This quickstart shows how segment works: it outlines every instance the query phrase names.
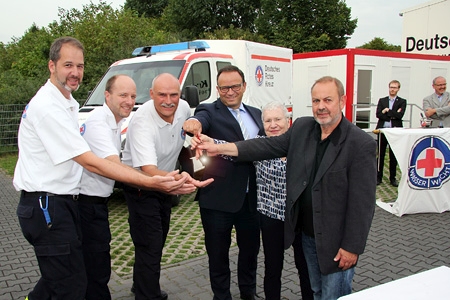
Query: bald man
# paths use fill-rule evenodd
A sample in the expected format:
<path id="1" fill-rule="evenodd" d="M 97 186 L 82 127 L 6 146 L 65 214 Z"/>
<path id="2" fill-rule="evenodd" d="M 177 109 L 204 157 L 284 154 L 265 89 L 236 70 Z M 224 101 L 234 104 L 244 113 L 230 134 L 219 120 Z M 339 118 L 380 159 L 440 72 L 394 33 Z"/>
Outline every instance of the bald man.
<path id="1" fill-rule="evenodd" d="M 174 170 L 178 156 L 185 140 L 185 136 L 182 126 L 184 121 L 190 117 L 190 108 L 186 101 L 180 99 L 180 85 L 178 79 L 167 73 L 163 73 L 154 78 L 150 92 L 151 99 L 145 103 L 137 110 L 129 124 L 127 132 L 127 139 L 123 155 L 123 162 L 128 165 L 150 175 L 164 175 Z M 127 185 L 124 188 L 124 194 L 128 204 L 130 232 L 135 247 L 134 284 L 135 299 L 167 299 L 168 295 L 160 289 L 160 266 L 163 248 L 169 229 L 171 209 L 171 195 L 155 191 L 143 191 Z M 187 178 L 186 183 L 201 187 L 211 183 L 212 179 L 201 182 L 193 179 L 186 171 L 178 175 Z"/>

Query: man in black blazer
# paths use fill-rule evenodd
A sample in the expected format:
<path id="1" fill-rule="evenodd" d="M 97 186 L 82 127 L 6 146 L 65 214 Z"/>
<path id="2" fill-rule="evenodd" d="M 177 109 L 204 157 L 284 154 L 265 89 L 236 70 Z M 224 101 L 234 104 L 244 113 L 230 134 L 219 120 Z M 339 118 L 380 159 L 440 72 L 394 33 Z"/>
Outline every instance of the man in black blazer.
<path id="1" fill-rule="evenodd" d="M 377 129 L 384 128 L 403 127 L 402 120 L 406 109 L 407 101 L 397 95 L 400 88 L 400 82 L 396 80 L 392 80 L 389 84 L 389 96 L 382 98 L 380 98 L 377 106 L 376 115 L 379 120 L 376 127 Z M 378 136 L 379 147 L 378 152 L 378 162 L 377 185 L 381 184 L 383 175 L 384 162 L 386 150 L 388 142 L 384 134 L 380 132 Z M 395 187 L 399 186 L 396 178 L 397 161 L 391 148 L 389 145 L 389 159 L 390 183 Z"/>
<path id="2" fill-rule="evenodd" d="M 234 225 L 239 250 L 238 265 L 238 279 L 241 299 L 255 299 L 257 258 L 260 244 L 259 225 L 259 218 L 256 208 L 256 177 L 254 165 L 250 162 L 242 162 L 238 163 L 220 158 L 211 158 L 204 170 L 203 178 L 214 178 L 213 184 L 197 192 L 196 198 L 199 202 L 200 210 L 205 236 L 205 244 L 209 259 L 209 268 L 211 287 L 214 294 L 214 299 L 232 299 L 230 291 L 229 249 L 231 244 L 231 233 Z M 209 104 L 201 104 L 197 107 L 193 118 L 187 120 L 183 127 L 185 131 L 198 135 L 204 133 L 213 138 L 233 142 L 244 140 L 244 133 L 250 138 L 264 134 L 260 110 L 242 103 L 242 98 L 246 88 L 246 84 L 243 72 L 236 67 L 230 65 L 219 70 L 217 77 L 217 88 L 220 98 Z M 239 110 L 239 114 L 243 121 L 245 129 L 241 129 L 236 111 Z"/>
<path id="3" fill-rule="evenodd" d="M 351 292 L 354 269 L 359 256 L 364 251 L 373 216 L 376 197 L 376 143 L 374 139 L 343 117 L 342 112 L 346 99 L 342 83 L 335 78 L 326 76 L 316 81 L 311 90 L 313 113 L 314 117 L 303 117 L 296 120 L 292 126 L 285 134 L 267 139 L 255 139 L 226 144 L 214 144 L 204 143 L 197 145 L 198 150 L 207 150 L 208 155 L 224 154 L 237 157 L 237 161 L 260 160 L 287 156 L 287 189 L 285 231 L 285 246 L 286 250 L 293 243 L 296 233 L 301 233 L 303 248 L 308 267 L 311 284 L 315 299 L 336 299 Z"/>

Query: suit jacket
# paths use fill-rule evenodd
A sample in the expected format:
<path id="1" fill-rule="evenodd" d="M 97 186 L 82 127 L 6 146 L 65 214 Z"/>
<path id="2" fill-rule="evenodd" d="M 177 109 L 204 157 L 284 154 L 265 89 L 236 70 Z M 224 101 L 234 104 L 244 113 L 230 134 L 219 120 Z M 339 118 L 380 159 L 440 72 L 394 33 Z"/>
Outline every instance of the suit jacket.
<path id="1" fill-rule="evenodd" d="M 313 170 L 317 145 L 320 138 L 320 125 L 311 117 L 303 117 L 296 120 L 290 129 L 283 135 L 266 139 L 255 139 L 236 143 L 239 153 L 238 160 L 259 160 L 287 156 L 287 193 L 285 219 L 285 245 L 286 250 L 294 241 L 296 225 L 299 221 L 299 198 L 309 184 L 312 184 L 313 225 L 318 258 L 320 269 L 323 274 L 330 274 L 341 270 L 333 259 L 341 248 L 353 253 L 359 254 L 363 253 L 373 217 L 376 197 L 376 143 L 374 139 L 344 118 L 336 129 L 338 135 L 338 139 L 331 139 L 313 182 L 310 182 L 310 175 Z"/>
<path id="2" fill-rule="evenodd" d="M 450 127 L 450 97 L 449 92 L 444 92 L 442 97 L 442 101 L 439 101 L 436 93 L 431 94 L 433 95 L 428 96 L 423 99 L 423 106 L 424 112 L 428 108 L 436 108 L 436 113 L 430 117 L 433 121 L 430 127 L 438 127 L 441 122 L 444 127 Z"/>
<path id="3" fill-rule="evenodd" d="M 208 163 L 205 167 L 203 175 L 203 179 L 214 178 L 214 182 L 207 186 L 198 190 L 196 197 L 201 208 L 205 208 L 234 213 L 240 210 L 244 202 L 247 190 L 247 181 L 249 185 L 248 196 L 250 204 L 250 209 L 256 212 L 256 176 L 254 164 L 250 162 L 238 162 L 224 159 L 220 157 L 210 157 Z M 237 120 L 225 105 L 219 99 L 214 102 L 209 104 L 201 104 L 195 109 L 194 117 L 202 123 L 202 133 L 203 133 L 213 138 L 233 142 L 244 140 L 241 129 Z M 245 105 L 243 106 L 253 119 L 260 130 L 258 134 L 263 136 L 264 132 L 260 109 Z"/>
<path id="4" fill-rule="evenodd" d="M 389 96 L 379 99 L 376 112 L 376 117 L 379 119 L 376 128 L 383 128 L 386 121 L 391 121 L 392 127 L 403 127 L 402 120 L 405 113 L 407 102 L 406 100 L 400 97 L 396 97 L 396 100 L 395 100 L 391 110 L 386 113 L 382 113 L 383 109 L 389 108 Z"/>

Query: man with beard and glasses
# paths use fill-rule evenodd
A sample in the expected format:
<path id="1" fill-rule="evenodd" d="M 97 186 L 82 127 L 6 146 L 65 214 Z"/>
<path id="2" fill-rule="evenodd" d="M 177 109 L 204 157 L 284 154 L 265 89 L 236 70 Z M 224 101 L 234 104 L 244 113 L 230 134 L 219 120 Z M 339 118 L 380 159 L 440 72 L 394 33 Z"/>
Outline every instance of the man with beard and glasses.
<path id="1" fill-rule="evenodd" d="M 33 290 L 26 296 L 29 300 L 52 299 L 77 300 L 84 299 L 87 282 L 82 250 L 80 219 L 78 207 L 78 198 L 83 167 L 90 171 L 109 178 L 150 189 L 157 189 L 165 192 L 194 191 L 195 186 L 186 182 L 186 177 L 174 179 L 175 171 L 167 176 L 148 176 L 122 164 L 97 157 L 80 134 L 78 122 L 78 113 L 79 105 L 71 93 L 78 89 L 83 77 L 84 69 L 84 47 L 77 39 L 70 37 L 63 37 L 55 40 L 51 46 L 48 65 L 51 77 L 29 102 L 23 112 L 18 134 L 19 154 L 13 181 L 16 190 L 21 191 L 20 201 L 17 210 L 20 225 L 25 238 L 33 246 L 39 265 L 41 275 Z"/>
<path id="2" fill-rule="evenodd" d="M 185 140 L 185 135 L 182 127 L 183 123 L 190 115 L 190 108 L 186 101 L 180 99 L 181 92 L 179 80 L 167 72 L 154 77 L 150 91 L 151 100 L 147 101 L 136 111 L 128 126 L 126 143 L 123 153 L 123 162 L 128 165 L 150 175 L 160 175 L 164 176 L 175 169 L 177 159 Z M 133 272 L 135 299 L 168 299 L 167 293 L 161 290 L 159 282 L 160 277 L 162 252 L 169 229 L 172 202 L 170 194 L 154 191 L 141 190 L 129 185 L 124 185 L 123 191 L 128 205 L 130 232 L 135 248 L 135 261 Z M 214 180 L 196 181 L 186 172 L 182 172 L 179 176 L 187 179 L 186 182 L 202 188 Z"/>

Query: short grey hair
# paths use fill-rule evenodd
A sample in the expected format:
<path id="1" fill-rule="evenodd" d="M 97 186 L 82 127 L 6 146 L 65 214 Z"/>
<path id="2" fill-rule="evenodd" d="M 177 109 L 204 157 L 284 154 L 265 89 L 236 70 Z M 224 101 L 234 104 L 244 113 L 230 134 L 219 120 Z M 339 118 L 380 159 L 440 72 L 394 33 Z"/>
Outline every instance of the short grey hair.
<path id="1" fill-rule="evenodd" d="M 345 95 L 345 91 L 342 82 L 338 79 L 334 77 L 330 76 L 325 76 L 316 80 L 312 87 L 311 88 L 311 93 L 316 84 L 321 83 L 333 82 L 337 88 L 339 98 L 340 98 Z"/>
<path id="2" fill-rule="evenodd" d="M 437 80 L 439 79 L 443 79 L 446 80 L 445 77 L 441 76 L 436 76 L 438 77 L 434 78 L 432 83 L 434 84 L 432 85 L 435 85 Z"/>
<path id="3" fill-rule="evenodd" d="M 288 118 L 290 117 L 290 114 L 284 104 L 278 101 L 272 101 L 263 106 L 262 110 L 262 114 L 261 117 L 264 122 L 264 112 L 270 110 L 281 109 L 285 117 Z"/>

